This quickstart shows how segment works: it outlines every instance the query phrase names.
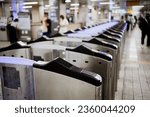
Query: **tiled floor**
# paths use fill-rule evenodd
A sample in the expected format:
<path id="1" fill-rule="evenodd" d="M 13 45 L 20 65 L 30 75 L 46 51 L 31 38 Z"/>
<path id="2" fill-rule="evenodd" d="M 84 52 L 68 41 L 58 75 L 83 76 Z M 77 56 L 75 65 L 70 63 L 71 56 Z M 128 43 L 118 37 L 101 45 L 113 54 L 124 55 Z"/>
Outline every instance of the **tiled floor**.
<path id="1" fill-rule="evenodd" d="M 133 31 L 129 33 L 126 39 L 126 41 L 123 55 L 120 72 L 120 78 L 118 81 L 118 89 L 116 93 L 116 97 L 114 97 L 118 100 L 145 100 L 150 99 L 150 48 L 146 47 L 146 39 L 144 47 L 141 46 L 140 41 L 141 33 L 138 27 L 136 27 Z"/>

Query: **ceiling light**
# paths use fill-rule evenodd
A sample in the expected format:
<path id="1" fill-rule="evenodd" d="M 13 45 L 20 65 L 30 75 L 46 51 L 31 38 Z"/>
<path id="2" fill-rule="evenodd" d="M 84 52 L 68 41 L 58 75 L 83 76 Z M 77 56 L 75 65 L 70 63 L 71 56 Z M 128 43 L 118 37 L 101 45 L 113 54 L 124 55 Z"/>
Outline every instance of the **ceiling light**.
<path id="1" fill-rule="evenodd" d="M 115 4 L 113 3 L 115 2 L 101 2 L 98 4 L 103 5 Z"/>
<path id="2" fill-rule="evenodd" d="M 93 1 L 101 1 L 99 0 L 90 0 Z"/>
<path id="3" fill-rule="evenodd" d="M 31 5 L 38 4 L 38 2 L 25 2 L 22 4 L 27 5 Z"/>
<path id="4" fill-rule="evenodd" d="M 145 7 L 142 5 L 138 5 L 140 6 L 132 6 L 134 7 L 141 8 Z"/>
<path id="5" fill-rule="evenodd" d="M 50 5 L 45 5 L 46 8 L 50 7 Z"/>
<path id="6" fill-rule="evenodd" d="M 71 2 L 71 0 L 65 0 L 66 3 Z"/>
<path id="7" fill-rule="evenodd" d="M 74 10 L 78 10 L 80 8 L 76 7 L 72 7 L 69 9 Z"/>
<path id="8" fill-rule="evenodd" d="M 71 4 L 71 6 L 79 6 L 79 3 L 73 3 L 75 4 Z"/>
<path id="9" fill-rule="evenodd" d="M 119 9 L 121 7 L 117 6 L 115 6 L 111 8 L 115 9 Z"/>
<path id="10" fill-rule="evenodd" d="M 23 6 L 24 9 L 31 8 L 33 7 L 31 6 Z"/>

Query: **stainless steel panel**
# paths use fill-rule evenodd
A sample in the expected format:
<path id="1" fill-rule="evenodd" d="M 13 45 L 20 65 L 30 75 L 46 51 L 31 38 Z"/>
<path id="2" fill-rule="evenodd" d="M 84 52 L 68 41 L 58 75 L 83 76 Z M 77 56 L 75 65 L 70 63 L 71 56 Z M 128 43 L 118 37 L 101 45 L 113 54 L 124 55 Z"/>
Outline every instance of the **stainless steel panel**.
<path id="1" fill-rule="evenodd" d="M 68 52 L 67 53 L 65 49 L 68 47 L 66 47 L 57 45 L 53 45 L 49 46 L 42 45 L 40 46 L 31 46 L 32 50 L 34 56 L 38 56 L 43 59 L 40 60 L 49 61 L 55 59 L 56 57 L 60 57 L 71 63 L 72 63 L 76 66 L 83 68 L 87 68 L 85 69 L 90 70 L 97 73 L 101 73 L 100 75 L 102 74 L 106 80 L 106 85 L 104 86 L 108 87 L 106 89 L 108 94 L 104 94 L 106 95 L 102 98 L 105 99 L 111 99 L 111 95 L 110 88 L 111 83 L 109 83 L 113 81 L 108 80 L 111 76 L 112 64 L 113 63 L 108 63 L 107 61 L 100 59 L 102 58 L 97 58 L 96 64 L 94 61 L 96 59 L 92 59 L 95 57 L 89 55 L 85 55 L 80 53 Z M 97 65 L 101 64 L 102 63 L 101 68 L 98 68 L 102 71 L 100 72 L 99 70 L 95 69 Z M 107 64 L 111 65 L 109 66 L 109 68 Z M 106 62 L 103 63 L 103 61 L 104 61 Z M 84 61 L 85 63 L 82 62 Z M 111 70 L 109 70 L 110 68 Z"/>
<path id="2" fill-rule="evenodd" d="M 112 73 L 111 75 L 112 79 L 112 83 L 111 87 L 112 85 L 111 91 L 112 89 L 112 99 L 114 99 L 115 92 L 117 88 L 117 80 L 119 76 L 118 77 L 119 73 L 118 68 L 119 64 L 118 66 L 119 62 L 117 61 L 119 61 L 117 56 L 119 56 L 119 52 L 118 51 L 120 50 L 115 50 L 108 47 L 94 44 L 86 43 L 82 42 L 82 39 L 63 37 L 56 37 L 58 38 L 54 38 L 54 44 L 63 45 L 69 47 L 75 47 L 80 45 L 83 44 L 87 45 L 87 46 L 92 48 L 93 49 L 94 49 L 108 53 L 112 55 L 113 56 L 112 69 Z M 79 60 L 77 61 L 76 62 L 77 67 L 79 64 L 80 66 L 80 61 Z M 76 58 L 77 60 L 78 58 L 78 56 L 74 56 L 73 59 L 74 57 L 74 62 Z"/>
<path id="3" fill-rule="evenodd" d="M 30 100 L 35 99 L 34 93 L 33 70 L 31 66 L 20 65 L 14 64 L 4 64 L 0 63 L 2 74 L 0 74 L 1 79 L 2 81 L 2 85 L 3 99 L 6 100 L 23 100 L 25 99 Z"/>
<path id="4" fill-rule="evenodd" d="M 100 58 L 92 56 L 79 53 L 68 51 L 66 53 L 66 60 L 72 64 L 85 69 L 96 73 L 102 76 L 103 80 L 103 88 L 102 95 L 103 93 L 102 98 L 105 99 L 109 99 L 113 98 L 111 96 L 111 85 L 112 79 L 111 77 L 112 63 Z"/>
<path id="5" fill-rule="evenodd" d="M 39 69 L 35 68 L 34 69 L 36 93 L 36 99 L 41 100 L 77 100 L 91 100 L 100 99 L 100 95 L 101 89 L 100 87 L 96 87 L 88 83 L 72 78 L 67 76 L 52 72 Z"/>
<path id="6" fill-rule="evenodd" d="M 42 45 L 31 45 L 32 52 L 33 58 L 33 59 L 37 61 L 40 60 L 44 61 L 48 61 L 52 60 L 57 57 L 61 57 L 64 58 L 65 56 L 65 51 L 66 47 L 62 46 L 54 45 L 44 45 L 40 44 Z"/>
<path id="7" fill-rule="evenodd" d="M 95 44 L 85 43 L 82 44 L 88 45 L 86 46 L 93 48 L 91 49 L 96 49 L 96 50 L 105 52 L 106 53 L 111 54 L 113 58 L 112 63 L 112 70 L 111 75 L 112 81 L 111 88 L 112 92 L 111 90 L 112 94 L 111 98 L 112 96 L 112 99 L 114 99 L 116 88 L 117 90 L 117 81 L 119 72 L 118 72 L 117 68 L 118 64 L 118 60 L 117 55 L 118 57 L 117 53 L 118 55 L 118 50 L 112 49 L 108 47 Z"/>
<path id="8" fill-rule="evenodd" d="M 4 56 L 15 57 L 25 58 L 29 58 L 30 59 L 32 55 L 30 48 L 25 48 L 27 49 L 22 48 L 24 49 L 18 49 L 10 50 L 2 52 L 0 52 L 0 56 Z"/>

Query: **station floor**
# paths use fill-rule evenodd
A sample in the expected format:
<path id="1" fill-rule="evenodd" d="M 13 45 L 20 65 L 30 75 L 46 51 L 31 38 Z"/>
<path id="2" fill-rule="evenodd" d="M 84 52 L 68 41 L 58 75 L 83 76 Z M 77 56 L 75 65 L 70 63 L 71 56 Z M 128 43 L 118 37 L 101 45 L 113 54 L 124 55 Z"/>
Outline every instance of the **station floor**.
<path id="1" fill-rule="evenodd" d="M 115 95 L 115 99 L 118 100 L 150 100 L 150 48 L 146 47 L 146 44 L 142 47 L 140 43 L 141 33 L 137 25 L 134 30 L 129 32 L 126 37 L 126 42 L 124 48 L 123 56 L 121 61 L 121 65 L 119 75 L 118 86 L 117 91 Z M 4 42 L 0 41 L 0 49 L 1 47 L 5 47 L 10 44 L 8 43 L 10 42 Z M 146 40 L 144 41 L 146 42 Z"/>
<path id="2" fill-rule="evenodd" d="M 150 47 L 146 47 L 146 38 L 144 46 L 141 46 L 140 41 L 141 43 L 141 32 L 137 25 L 134 30 L 129 32 L 127 35 L 126 41 L 123 54 L 123 57 L 121 61 L 121 65 L 119 77 L 120 77 L 118 81 L 118 86 L 117 91 L 115 95 L 115 99 L 118 100 L 150 100 Z"/>

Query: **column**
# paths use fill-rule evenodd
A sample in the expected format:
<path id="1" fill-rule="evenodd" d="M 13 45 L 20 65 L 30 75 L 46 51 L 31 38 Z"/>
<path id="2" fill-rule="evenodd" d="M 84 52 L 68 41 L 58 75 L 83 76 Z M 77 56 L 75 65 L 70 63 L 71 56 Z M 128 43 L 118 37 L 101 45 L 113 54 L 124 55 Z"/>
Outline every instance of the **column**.
<path id="1" fill-rule="evenodd" d="M 112 10 L 113 2 L 112 0 L 109 0 L 109 10 L 108 17 L 108 21 L 111 21 L 112 14 Z"/>
<path id="2" fill-rule="evenodd" d="M 60 11 L 59 13 L 60 5 L 60 0 L 49 0 L 50 8 L 49 14 L 49 18 L 50 18 L 52 22 L 51 25 L 51 32 L 52 30 L 51 35 L 53 35 L 58 33 L 58 31 L 57 27 L 59 23 L 59 19 Z"/>

